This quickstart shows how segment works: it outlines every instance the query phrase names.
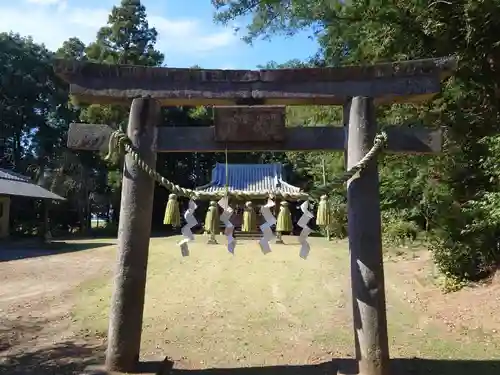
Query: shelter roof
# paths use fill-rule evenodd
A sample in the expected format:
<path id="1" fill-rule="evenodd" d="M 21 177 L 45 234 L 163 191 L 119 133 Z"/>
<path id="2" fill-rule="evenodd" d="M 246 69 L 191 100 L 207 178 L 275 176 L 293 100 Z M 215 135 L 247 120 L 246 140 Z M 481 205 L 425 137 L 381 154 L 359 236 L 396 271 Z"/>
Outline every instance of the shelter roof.
<path id="1" fill-rule="evenodd" d="M 46 189 L 34 183 L 26 176 L 4 169 L 0 168 L 0 195 L 22 196 L 40 199 L 65 200 L 65 198 L 53 193 Z"/>

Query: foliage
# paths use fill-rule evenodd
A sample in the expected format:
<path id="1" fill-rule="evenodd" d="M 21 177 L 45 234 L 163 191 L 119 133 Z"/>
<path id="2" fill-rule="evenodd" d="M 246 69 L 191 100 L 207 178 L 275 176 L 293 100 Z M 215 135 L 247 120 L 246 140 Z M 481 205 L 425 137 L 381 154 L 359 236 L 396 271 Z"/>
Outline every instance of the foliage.
<path id="1" fill-rule="evenodd" d="M 442 275 L 437 279 L 437 284 L 441 289 L 444 293 L 450 293 L 455 292 L 467 286 L 467 282 L 463 279 L 457 278 L 456 276 L 450 275 Z"/>
<path id="2" fill-rule="evenodd" d="M 114 6 L 109 16 L 107 25 L 100 28 L 97 34 L 97 40 L 89 45 L 85 51 L 86 56 L 91 60 L 116 64 L 128 64 L 152 66 L 160 65 L 164 59 L 164 55 L 155 49 L 157 37 L 157 32 L 155 28 L 150 28 L 147 19 L 146 8 L 137 0 L 122 0 L 120 6 Z"/>
<path id="3" fill-rule="evenodd" d="M 17 34 L 9 33 L 0 33 L 0 91 L 1 103 L 0 107 L 1 137 L 3 141 L 0 145 L 2 153 L 1 166 L 12 168 L 25 172 L 28 168 L 30 163 L 36 159 L 41 159 L 45 165 L 53 158 L 55 151 L 62 143 L 61 131 L 67 124 L 56 120 L 58 114 L 64 112 L 59 107 L 64 99 L 59 96 L 59 89 L 57 85 L 57 79 L 54 75 L 50 66 L 51 52 L 44 47 L 34 43 L 31 38 L 24 38 Z"/>
<path id="4" fill-rule="evenodd" d="M 383 239 L 388 245 L 406 246 L 414 242 L 422 229 L 413 221 L 406 221 L 393 212 L 389 211 L 385 211 L 383 218 L 385 219 L 383 225 Z"/>
<path id="5" fill-rule="evenodd" d="M 55 54 L 59 57 L 81 60 L 87 60 L 100 62 L 155 66 L 161 65 L 164 58 L 162 53 L 154 49 L 158 31 L 149 27 L 145 8 L 140 1 L 132 0 L 122 0 L 120 5 L 112 8 L 106 26 L 101 27 L 97 34 L 96 41 L 86 46 L 78 38 L 69 38 Z M 118 219 L 121 189 L 121 172 L 123 160 L 119 159 L 111 163 L 105 163 L 98 154 L 70 152 L 71 157 L 77 157 L 79 162 L 67 164 L 65 168 L 59 169 L 59 180 L 65 180 L 60 175 L 68 175 L 68 169 L 76 171 L 78 177 L 73 176 L 80 182 L 76 185 L 82 207 L 80 211 L 82 215 L 81 224 L 84 231 L 90 229 L 90 222 L 89 207 L 100 207 L 108 210 L 112 208 L 113 215 L 109 219 L 116 223 Z M 93 104 L 82 106 L 79 116 L 81 121 L 88 123 L 106 123 L 116 127 L 123 127 L 127 123 L 128 109 L 122 106 Z M 106 202 L 99 198 L 99 203 L 91 197 L 106 198 Z"/>
<path id="6" fill-rule="evenodd" d="M 342 239 L 346 237 L 348 233 L 347 228 L 347 207 L 346 203 L 331 202 L 331 219 L 329 228 L 329 233 L 331 237 Z"/>

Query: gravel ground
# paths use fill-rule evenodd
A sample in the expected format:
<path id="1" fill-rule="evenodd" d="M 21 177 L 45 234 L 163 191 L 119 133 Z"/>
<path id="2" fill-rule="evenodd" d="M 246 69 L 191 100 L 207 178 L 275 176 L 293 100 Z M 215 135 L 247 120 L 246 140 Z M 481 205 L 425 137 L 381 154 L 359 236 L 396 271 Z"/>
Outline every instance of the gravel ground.
<path id="1" fill-rule="evenodd" d="M 85 244 L 70 242 L 55 246 L 55 250 L 19 249 L 2 249 L 0 259 L 0 374 L 18 375 L 72 374 L 80 372 L 86 365 L 102 360 L 104 352 L 104 340 L 100 337 L 83 335 L 72 330 L 71 308 L 73 303 L 71 291 L 81 283 L 109 271 L 114 259 L 114 252 L 112 242 L 86 241 Z M 102 246 L 109 246 L 108 252 Z"/>

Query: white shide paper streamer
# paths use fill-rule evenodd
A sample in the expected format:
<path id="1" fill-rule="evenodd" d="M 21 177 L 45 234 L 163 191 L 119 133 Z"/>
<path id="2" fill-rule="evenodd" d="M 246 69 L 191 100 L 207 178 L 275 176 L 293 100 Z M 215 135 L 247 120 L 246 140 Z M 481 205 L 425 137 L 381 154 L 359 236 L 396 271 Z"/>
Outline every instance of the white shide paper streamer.
<path id="1" fill-rule="evenodd" d="M 184 218 L 186 221 L 186 225 L 182 227 L 181 232 L 184 237 L 178 244 L 180 247 L 182 256 L 189 256 L 189 252 L 188 243 L 194 240 L 194 236 L 191 229 L 198 224 L 198 223 L 194 215 L 194 213 L 197 207 L 196 203 L 190 199 L 188 207 L 184 214 Z"/>
<path id="2" fill-rule="evenodd" d="M 236 241 L 233 235 L 234 227 L 230 220 L 231 217 L 234 211 L 230 206 L 228 197 L 223 197 L 217 204 L 223 209 L 223 213 L 220 216 L 220 220 L 224 223 L 225 227 L 225 234 L 227 238 L 227 243 L 228 251 L 232 254 L 234 254 L 234 250 L 236 245 Z"/>
<path id="3" fill-rule="evenodd" d="M 299 241 L 301 245 L 300 254 L 299 254 L 301 258 L 306 259 L 310 251 L 310 245 L 307 241 L 308 236 L 313 230 L 307 226 L 308 222 L 313 218 L 313 214 L 309 210 L 309 202 L 305 201 L 299 206 L 303 214 L 299 220 L 298 219 L 297 225 L 301 227 L 302 230 L 299 236 Z"/>
<path id="4" fill-rule="evenodd" d="M 260 239 L 259 244 L 264 255 L 272 251 L 271 250 L 269 243 L 275 239 L 275 237 L 272 231 L 271 227 L 276 224 L 276 219 L 272 213 L 270 209 L 276 205 L 273 200 L 269 198 L 267 204 L 261 207 L 261 213 L 265 220 L 265 222 L 259 226 L 264 236 Z"/>

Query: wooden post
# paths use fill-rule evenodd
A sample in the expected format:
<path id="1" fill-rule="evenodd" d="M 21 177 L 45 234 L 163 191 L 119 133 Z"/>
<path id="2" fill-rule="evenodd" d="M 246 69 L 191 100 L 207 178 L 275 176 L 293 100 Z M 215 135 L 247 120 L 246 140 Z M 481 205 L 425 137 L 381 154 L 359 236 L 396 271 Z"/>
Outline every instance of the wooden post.
<path id="1" fill-rule="evenodd" d="M 46 243 L 50 243 L 52 239 L 51 227 L 50 216 L 50 209 L 52 205 L 52 201 L 50 200 L 45 200 L 42 202 L 43 206 L 43 212 L 44 228 L 43 232 L 44 242 Z"/>
<path id="2" fill-rule="evenodd" d="M 50 200 L 42 199 L 40 202 L 40 223 L 38 227 L 38 239 L 44 244 L 50 241 L 50 237 L 49 233 L 50 229 L 49 222 L 49 206 L 51 202 Z"/>
<path id="3" fill-rule="evenodd" d="M 45 213 L 45 200 L 41 199 L 39 201 L 39 206 L 38 210 L 39 210 L 37 217 L 39 218 L 37 229 L 37 235 L 38 241 L 39 241 L 43 244 L 45 241 L 45 232 L 46 228 Z"/>
<path id="4" fill-rule="evenodd" d="M 323 185 L 326 185 L 326 177 L 325 164 L 325 160 L 323 156 L 322 158 L 322 171 Z M 327 240 L 330 241 L 330 228 L 328 224 L 325 229 Z M 328 204 L 331 202 L 327 202 Z"/>
<path id="5" fill-rule="evenodd" d="M 7 238 L 9 237 L 10 230 L 9 226 L 10 218 L 10 202 L 11 198 L 8 196 L 0 196 L 0 239 Z"/>
<path id="6" fill-rule="evenodd" d="M 353 316 L 355 335 L 356 357 L 359 362 L 359 373 L 365 375 L 384 375 L 388 374 L 389 358 L 386 310 L 381 233 L 381 225 L 377 160 L 373 160 L 368 167 L 350 181 L 347 188 L 348 204 L 348 228 L 351 265 Z M 377 129 L 373 99 L 366 97 L 354 97 L 351 102 L 349 122 L 348 153 L 348 168 L 352 167 L 359 162 L 372 146 Z"/>
<path id="7" fill-rule="evenodd" d="M 146 280 L 146 275 L 151 228 L 154 188 L 154 180 L 140 169 L 137 164 L 130 155 L 126 155 L 124 167 L 120 217 L 119 224 L 117 262 L 110 312 L 106 366 L 107 370 L 111 371 L 134 372 L 139 359 Z M 153 148 L 156 141 L 156 127 L 159 121 L 160 105 L 153 99 L 147 98 L 133 99 L 130 114 L 128 128 L 128 136 L 144 161 L 154 168 L 156 163 L 156 154 Z"/>
<path id="8" fill-rule="evenodd" d="M 351 98 L 349 98 L 343 106 L 343 124 L 342 122 L 344 133 L 344 169 L 347 170 L 348 151 L 347 150 L 348 133 L 349 129 L 349 119 L 351 104 Z"/>

